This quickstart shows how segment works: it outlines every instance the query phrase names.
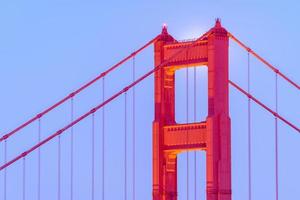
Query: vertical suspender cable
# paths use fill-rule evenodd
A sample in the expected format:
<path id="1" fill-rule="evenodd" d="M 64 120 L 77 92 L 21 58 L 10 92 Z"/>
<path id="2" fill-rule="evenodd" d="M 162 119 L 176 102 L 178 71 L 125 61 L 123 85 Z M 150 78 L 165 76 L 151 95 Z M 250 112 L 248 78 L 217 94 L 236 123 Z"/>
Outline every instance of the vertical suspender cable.
<path id="1" fill-rule="evenodd" d="M 22 164 L 23 174 L 23 178 L 22 183 L 23 181 L 22 185 L 23 189 L 22 200 L 25 200 L 26 198 L 26 157 L 24 157 L 23 160 Z"/>
<path id="2" fill-rule="evenodd" d="M 189 71 L 187 67 L 186 69 L 186 123 L 189 123 L 189 81 L 188 83 L 189 79 Z M 186 184 L 187 188 L 187 200 L 189 200 L 189 153 L 187 150 L 187 159 L 186 163 L 187 167 L 187 172 L 186 176 L 187 186 Z M 189 140 L 189 133 L 187 129 L 187 136 L 186 134 L 187 144 Z"/>
<path id="3" fill-rule="evenodd" d="M 37 185 L 38 183 L 37 199 L 40 200 L 41 198 L 41 150 L 42 149 L 38 148 L 38 181 Z M 39 118 L 38 121 L 38 142 L 42 141 L 41 140 L 41 118 Z"/>
<path id="4" fill-rule="evenodd" d="M 91 162 L 92 166 L 92 184 L 91 182 L 92 186 L 92 195 L 91 193 L 92 200 L 94 200 L 94 196 L 95 180 L 95 115 L 93 112 L 92 117 L 92 164 Z"/>
<path id="5" fill-rule="evenodd" d="M 133 101 L 132 110 L 132 135 L 133 133 L 132 140 L 133 149 L 132 162 L 132 183 L 133 181 L 132 190 L 133 188 L 132 195 L 132 199 L 135 200 L 135 166 L 135 153 L 136 143 L 135 138 L 136 140 L 135 131 L 136 131 L 135 128 L 136 128 L 135 125 L 135 85 L 132 89 L 132 103 Z M 135 55 L 133 58 L 133 66 L 132 73 L 133 83 L 135 80 Z"/>
<path id="6" fill-rule="evenodd" d="M 102 200 L 106 199 L 105 198 L 105 107 L 103 107 L 102 110 Z M 105 79 L 103 76 L 102 83 L 102 102 L 104 102 L 105 98 Z"/>
<path id="7" fill-rule="evenodd" d="M 127 92 L 125 92 L 124 95 L 124 200 L 127 200 Z"/>
<path id="8" fill-rule="evenodd" d="M 251 149 L 251 100 L 249 96 L 248 98 L 248 191 L 248 196 L 249 200 L 253 199 L 252 198 L 252 166 Z M 250 92 L 250 55 L 248 51 L 247 57 L 248 61 L 247 62 L 247 90 L 249 94 Z"/>
<path id="9" fill-rule="evenodd" d="M 279 186 L 278 169 L 278 118 L 276 114 L 275 119 L 275 168 L 276 188 L 276 200 L 278 200 L 279 190 L 278 192 Z M 276 71 L 275 78 L 275 112 L 278 113 L 278 74 Z"/>
<path id="10" fill-rule="evenodd" d="M 194 69 L 194 122 L 196 122 L 197 112 L 196 114 L 197 106 L 197 95 L 196 97 L 197 93 L 197 89 L 196 85 L 198 84 L 196 84 L 197 78 L 196 72 L 197 70 L 195 66 Z M 194 155 L 194 178 L 195 176 L 194 181 L 194 194 L 195 200 L 197 200 L 197 153 L 195 150 Z"/>
<path id="11" fill-rule="evenodd" d="M 2 199 L 6 200 L 7 198 L 7 170 L 5 167 L 4 172 L 4 190 L 3 194 L 4 198 Z M 7 140 L 5 140 L 4 143 L 4 163 L 7 163 Z"/>
<path id="12" fill-rule="evenodd" d="M 73 175 L 74 171 L 73 167 L 74 163 L 74 132 L 73 125 L 70 130 L 71 134 L 71 138 L 70 151 L 70 155 L 71 153 L 70 158 L 70 199 L 73 200 Z M 70 104 L 71 102 L 70 116 L 71 124 L 74 120 L 74 99 L 72 96 Z"/>
<path id="13" fill-rule="evenodd" d="M 57 199 L 60 200 L 61 196 L 61 135 L 59 135 L 58 138 L 58 160 L 57 165 L 58 169 L 57 180 Z"/>

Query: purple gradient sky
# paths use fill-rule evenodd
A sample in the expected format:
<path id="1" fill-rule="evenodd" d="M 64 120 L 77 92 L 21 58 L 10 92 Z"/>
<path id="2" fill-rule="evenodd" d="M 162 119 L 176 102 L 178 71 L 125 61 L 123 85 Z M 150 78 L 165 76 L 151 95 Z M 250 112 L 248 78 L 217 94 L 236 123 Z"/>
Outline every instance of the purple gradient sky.
<path id="1" fill-rule="evenodd" d="M 7 132 L 88 81 L 160 33 L 162 24 L 167 22 L 169 31 L 176 39 L 185 39 L 197 37 L 207 31 L 214 23 L 215 18 L 221 17 L 223 26 L 268 60 L 294 81 L 300 83 L 299 53 L 300 35 L 299 17 L 300 3 L 296 1 L 224 1 L 220 0 L 206 1 L 189 0 L 185 1 L 125 1 L 63 0 L 27 1 L 11 0 L 0 2 L 0 75 L 1 105 L 0 120 L 0 135 Z M 257 106 L 253 107 L 253 200 L 274 199 L 274 117 Z M 153 118 L 153 76 L 136 88 L 137 97 L 137 148 L 136 165 L 137 199 L 151 200 L 151 125 Z M 124 97 L 121 97 L 106 108 L 106 200 L 123 200 L 124 163 L 123 159 L 124 139 Z M 232 129 L 233 200 L 247 199 L 248 192 L 247 165 L 247 99 L 234 90 L 230 88 Z M 300 195 L 298 187 L 300 162 L 298 154 L 300 150 L 300 135 L 280 122 L 279 127 L 279 155 L 280 199 L 293 200 Z M 75 137 L 74 200 L 91 199 L 91 118 L 88 118 L 74 128 Z M 41 195 L 43 200 L 57 199 L 57 139 L 42 148 L 42 170 Z M 251 78 L 253 94 L 273 108 L 274 104 L 274 74 L 257 61 L 251 58 Z M 279 84 L 279 113 L 300 127 L 299 92 L 280 79 Z M 246 89 L 246 53 L 231 43 L 230 60 L 230 78 Z M 8 143 L 8 157 L 12 158 L 37 142 L 37 122 L 11 139 Z M 62 166 L 61 199 L 69 199 L 70 193 L 70 151 L 70 134 L 68 130 L 62 137 Z M 44 138 L 70 121 L 70 102 L 43 119 L 42 124 L 42 134 Z M 78 116 L 101 102 L 101 81 L 75 99 L 75 115 Z M 8 200 L 22 199 L 22 162 L 18 162 L 8 170 Z M 130 61 L 107 78 L 107 97 L 132 80 L 131 73 L 132 62 Z M 35 200 L 37 196 L 37 154 L 33 153 L 27 160 L 26 199 Z M 95 115 L 96 119 L 96 184 L 95 199 L 101 199 L 101 111 Z M 197 69 L 198 102 L 197 121 L 205 120 L 206 112 L 206 68 Z M 178 122 L 184 122 L 185 117 L 185 71 L 179 71 L 176 75 L 177 92 L 176 117 Z M 141 55 L 136 58 L 137 76 L 142 75 L 153 67 L 153 49 L 149 48 Z M 204 181 L 205 169 L 203 152 L 198 152 L 197 156 L 198 162 L 198 199 L 204 199 Z M 179 199 L 185 199 L 186 154 L 179 156 Z M 132 133 L 132 113 L 128 112 L 128 169 L 131 169 Z M 0 172 L 0 199 L 3 200 L 3 172 Z M 193 159 L 191 159 L 190 186 L 194 182 Z M 0 163 L 3 163 L 3 143 L 0 143 Z M 128 109 L 131 109 L 131 91 L 128 91 Z M 128 185 L 132 182 L 132 172 L 128 171 Z M 131 186 L 128 187 L 128 199 L 132 199 Z M 194 199 L 194 190 L 190 189 L 190 199 Z M 193 115 L 192 105 L 189 111 L 191 119 Z M 191 69 L 190 78 L 194 74 Z M 191 78 L 190 86 L 194 84 Z M 189 87 L 192 95 L 193 88 Z"/>

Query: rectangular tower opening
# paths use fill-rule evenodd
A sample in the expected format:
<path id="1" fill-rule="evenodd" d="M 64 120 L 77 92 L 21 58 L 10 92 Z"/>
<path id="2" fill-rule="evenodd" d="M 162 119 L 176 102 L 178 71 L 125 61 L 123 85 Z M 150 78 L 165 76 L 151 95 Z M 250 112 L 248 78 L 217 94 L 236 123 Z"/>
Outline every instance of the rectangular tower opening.
<path id="1" fill-rule="evenodd" d="M 189 123 L 205 121 L 208 114 L 208 73 L 207 66 L 198 66 L 196 67 L 192 67 L 180 69 L 175 72 L 175 117 L 176 123 L 182 124 L 183 123 Z"/>
<path id="2" fill-rule="evenodd" d="M 192 199 L 201 199 L 206 200 L 206 151 L 190 151 L 188 152 L 178 154 L 177 161 L 177 174 L 178 200 L 186 200 L 187 198 Z M 186 163 L 188 159 L 188 164 Z"/>

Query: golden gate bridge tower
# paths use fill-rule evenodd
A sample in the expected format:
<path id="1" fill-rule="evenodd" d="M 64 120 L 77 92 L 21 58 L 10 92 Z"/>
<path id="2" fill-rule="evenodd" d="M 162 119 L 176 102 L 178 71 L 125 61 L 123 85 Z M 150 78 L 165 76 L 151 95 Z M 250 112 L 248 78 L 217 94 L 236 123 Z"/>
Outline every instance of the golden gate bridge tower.
<path id="1" fill-rule="evenodd" d="M 162 65 L 160 69 L 155 72 L 155 119 L 153 123 L 153 200 L 177 200 L 177 155 L 183 152 L 201 150 L 206 152 L 206 163 L 207 173 L 206 177 L 207 187 L 207 200 L 231 200 L 231 142 L 228 91 L 228 58 L 229 40 L 227 31 L 221 25 L 220 20 L 217 20 L 215 26 L 209 31 L 196 41 L 190 42 L 178 42 L 168 33 L 165 25 L 159 39 L 154 43 L 155 55 L 155 66 Z M 181 124 L 176 123 L 175 118 L 175 74 L 176 70 L 195 66 L 208 66 L 208 114 L 206 121 L 202 122 Z"/>

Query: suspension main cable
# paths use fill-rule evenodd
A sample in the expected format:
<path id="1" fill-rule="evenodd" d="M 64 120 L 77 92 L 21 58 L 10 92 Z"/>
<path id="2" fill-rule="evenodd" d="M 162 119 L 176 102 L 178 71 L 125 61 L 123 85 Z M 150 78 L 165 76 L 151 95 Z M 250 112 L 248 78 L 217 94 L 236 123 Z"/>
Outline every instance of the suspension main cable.
<path id="1" fill-rule="evenodd" d="M 153 43 L 158 39 L 158 36 L 157 36 L 151 40 L 143 46 L 126 57 L 102 73 L 92 80 L 85 84 L 83 86 L 71 93 L 67 96 L 50 107 L 35 116 L 19 126 L 10 132 L 6 134 L 0 138 L 0 142 L 1 142 L 7 139 L 16 133 L 30 124 L 35 121 L 42 117 L 68 100 L 74 97 L 81 92 L 105 76 L 116 69 L 134 56 L 138 54 L 147 47 Z"/>
<path id="2" fill-rule="evenodd" d="M 300 90 L 300 85 L 293 81 L 281 72 L 275 67 L 268 62 L 260 56 L 250 48 L 243 43 L 235 37 L 235 36 L 228 32 L 228 36 L 234 41 L 238 44 L 243 48 L 246 50 L 263 63 L 267 66 L 277 74 L 288 82 L 299 90 Z"/>
<path id="3" fill-rule="evenodd" d="M 267 106 L 250 94 L 248 93 L 236 84 L 230 80 L 229 79 L 229 84 L 233 86 L 235 88 L 240 92 L 246 96 L 251 98 L 253 101 L 254 102 L 259 105 L 263 108 L 269 112 L 273 115 L 275 116 L 289 126 L 294 129 L 299 133 L 300 133 L 300 128 L 299 128 L 295 125 L 277 113 Z"/>
<path id="4" fill-rule="evenodd" d="M 205 38 L 211 32 L 207 32 L 196 40 L 192 42 L 190 46 L 186 48 L 179 50 L 172 55 L 171 57 L 160 64 L 156 66 L 151 70 L 146 73 L 135 81 L 125 87 L 92 109 L 86 113 L 82 115 L 75 120 L 56 132 L 46 138 L 39 143 L 33 146 L 29 149 L 20 154 L 13 159 L 1 166 L 0 167 L 0 171 L 4 170 L 6 168 L 22 158 L 27 156 L 29 154 L 34 151 L 38 148 L 47 143 L 51 140 L 60 135 L 73 126 L 77 124 L 84 119 L 94 113 L 101 108 L 103 108 L 109 103 L 142 81 L 160 69 L 164 66 L 171 60 L 173 59 L 181 53 L 182 53 L 188 50 L 193 47 L 198 43 L 195 43 Z M 104 90 L 103 89 L 103 95 L 104 94 Z M 104 79 L 103 78 L 103 82 L 104 83 Z M 104 84 L 103 85 L 103 88 L 104 89 Z M 104 177 L 103 175 L 103 179 L 104 181 Z M 104 191 L 103 189 L 103 193 L 104 195 Z M 104 188 L 104 183 L 103 186 Z"/>

